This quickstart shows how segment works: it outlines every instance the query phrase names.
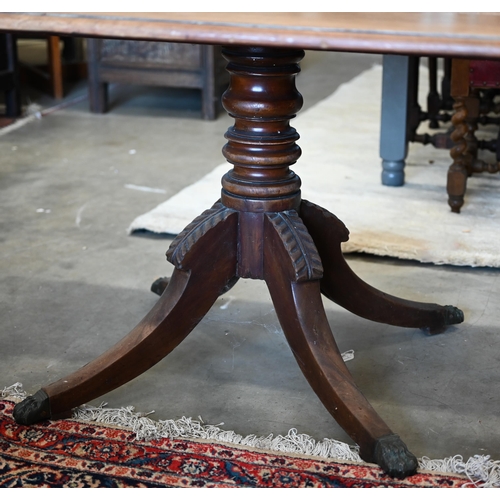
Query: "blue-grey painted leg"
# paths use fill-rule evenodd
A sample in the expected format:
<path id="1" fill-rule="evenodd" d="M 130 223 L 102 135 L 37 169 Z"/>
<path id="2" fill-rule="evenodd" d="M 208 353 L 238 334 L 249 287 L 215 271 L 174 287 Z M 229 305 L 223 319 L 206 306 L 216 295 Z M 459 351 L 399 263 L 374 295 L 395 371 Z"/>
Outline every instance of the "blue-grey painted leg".
<path id="1" fill-rule="evenodd" d="M 382 99 L 380 142 L 380 155 L 382 159 L 382 184 L 389 186 L 402 186 L 404 182 L 404 170 L 408 147 L 408 116 L 410 60 L 410 56 L 390 55 L 383 55 L 383 64 Z"/>

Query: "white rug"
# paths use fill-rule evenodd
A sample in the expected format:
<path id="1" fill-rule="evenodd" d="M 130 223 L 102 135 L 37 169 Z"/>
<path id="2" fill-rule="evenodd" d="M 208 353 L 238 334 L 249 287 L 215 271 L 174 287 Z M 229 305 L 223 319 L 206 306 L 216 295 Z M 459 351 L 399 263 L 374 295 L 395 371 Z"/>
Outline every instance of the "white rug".
<path id="1" fill-rule="evenodd" d="M 291 122 L 301 136 L 299 143 L 304 154 L 293 168 L 302 178 L 302 197 L 326 208 L 339 217 L 350 229 L 350 239 L 343 247 L 344 252 L 360 252 L 440 264 L 500 267 L 500 253 L 497 246 L 497 238 L 500 231 L 500 175 L 479 174 L 469 179 L 464 207 L 461 214 L 453 214 L 447 205 L 446 182 L 447 172 L 451 159 L 447 150 L 438 150 L 429 145 L 411 144 L 405 169 L 406 183 L 402 188 L 381 186 L 381 161 L 379 156 L 380 106 L 382 66 L 375 66 L 339 88 L 335 93 L 299 115 Z M 177 234 L 193 219 L 217 200 L 220 195 L 220 179 L 231 167 L 226 162 L 215 168 L 212 172 L 147 213 L 135 218 L 128 231 L 146 230 L 158 233 Z M 421 68 L 420 102 L 425 103 L 427 77 L 425 68 Z"/>

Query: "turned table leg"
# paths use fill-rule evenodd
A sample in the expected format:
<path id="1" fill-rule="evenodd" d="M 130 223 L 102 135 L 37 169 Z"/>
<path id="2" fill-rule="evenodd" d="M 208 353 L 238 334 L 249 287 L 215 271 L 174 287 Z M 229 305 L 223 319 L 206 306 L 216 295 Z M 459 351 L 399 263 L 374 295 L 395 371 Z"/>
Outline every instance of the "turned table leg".
<path id="1" fill-rule="evenodd" d="M 450 151 L 453 161 L 449 168 L 447 176 L 447 183 L 448 203 L 452 211 L 458 214 L 464 203 L 464 199 L 468 177 L 472 174 L 473 163 L 477 152 L 477 140 L 474 134 L 476 128 L 475 124 L 479 115 L 479 100 L 477 96 L 455 96 L 455 102 L 453 106 L 454 112 L 452 118 L 452 123 L 454 128 L 451 134 L 451 138 L 454 144 Z"/>
<path id="2" fill-rule="evenodd" d="M 409 56 L 393 55 L 383 55 L 383 64 L 382 92 L 381 109 L 380 140 L 380 156 L 382 160 L 382 184 L 388 186 L 404 186 L 405 173 L 404 175 L 405 162 L 408 152 L 409 102 L 411 91 L 409 81 L 415 77 L 413 68 L 414 64 L 413 58 Z"/>

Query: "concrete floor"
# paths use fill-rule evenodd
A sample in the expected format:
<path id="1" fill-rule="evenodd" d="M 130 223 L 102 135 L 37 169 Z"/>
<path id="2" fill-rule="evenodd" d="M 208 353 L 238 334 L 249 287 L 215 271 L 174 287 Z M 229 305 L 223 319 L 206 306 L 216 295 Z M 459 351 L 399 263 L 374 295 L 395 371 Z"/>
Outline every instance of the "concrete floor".
<path id="1" fill-rule="evenodd" d="M 29 393 L 72 372 L 122 338 L 151 309 L 157 298 L 148 290 L 153 280 L 172 271 L 164 256 L 172 238 L 145 234 L 127 235 L 126 230 L 131 221 L 216 167 L 222 159 L 223 134 L 232 121 L 223 113 L 215 122 L 200 121 L 198 93 L 174 90 L 116 87 L 111 94 L 112 110 L 106 115 L 89 114 L 87 101 L 50 114 L 0 137 L 0 243 L 1 247 L 0 302 L 0 388 L 20 381 Z M 347 364 L 358 384 L 377 411 L 418 457 L 442 458 L 452 455 L 488 454 L 500 459 L 500 349 L 498 300 L 500 285 L 498 269 L 437 266 L 361 255 L 347 255 L 348 262 L 365 281 L 389 293 L 410 299 L 457 305 L 465 311 L 466 322 L 432 338 L 420 331 L 367 322 L 325 300 L 328 317 L 341 351 L 353 349 L 356 357 Z M 203 416 L 204 421 L 245 434 L 285 433 L 293 427 L 318 439 L 326 437 L 352 442 L 323 407 L 303 378 L 279 327 L 264 283 L 242 279 L 228 294 L 219 299 L 205 319 L 170 356 L 133 381 L 93 402 L 107 401 L 110 407 L 133 405 L 139 411 L 156 410 L 153 419 Z M 376 56 L 323 53 L 307 53 L 298 83 L 307 108 L 380 59 Z M 46 108 L 56 103 L 27 87 L 23 95 Z M 165 194 L 126 189 L 125 184 L 162 188 Z M 86 92 L 83 81 L 70 89 L 69 99 Z"/>

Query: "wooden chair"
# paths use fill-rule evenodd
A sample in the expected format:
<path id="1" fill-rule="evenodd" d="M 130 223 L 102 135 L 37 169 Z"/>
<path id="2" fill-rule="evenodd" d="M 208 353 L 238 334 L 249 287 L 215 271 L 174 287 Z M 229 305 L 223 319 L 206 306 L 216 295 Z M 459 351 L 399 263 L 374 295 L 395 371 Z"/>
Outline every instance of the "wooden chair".
<path id="1" fill-rule="evenodd" d="M 63 87 L 62 66 L 60 46 L 60 36 L 52 36 L 42 37 L 39 35 L 23 35 L 21 39 L 35 39 L 46 40 L 47 46 L 47 65 L 31 64 L 21 60 L 19 64 L 20 68 L 20 75 L 23 82 L 27 82 L 34 87 L 48 94 L 57 99 L 63 99 Z"/>
<path id="2" fill-rule="evenodd" d="M 226 87 L 229 79 L 225 69 L 226 63 L 221 54 L 220 48 L 208 45 L 199 45 L 179 43 L 135 41 L 133 40 L 87 39 L 87 49 L 90 111 L 103 114 L 108 108 L 108 84 L 113 82 L 171 87 L 200 89 L 202 96 L 202 118 L 210 120 L 216 119 L 222 94 Z"/>
<path id="3" fill-rule="evenodd" d="M 51 96 L 56 99 L 63 99 L 65 92 L 65 81 L 86 78 L 87 74 L 87 69 L 86 65 L 83 61 L 83 55 L 78 55 L 77 46 L 81 46 L 80 39 L 69 37 L 61 37 L 53 35 L 43 37 L 38 34 L 23 34 L 22 39 L 38 39 L 45 40 L 47 51 L 46 64 L 29 64 L 24 61 L 20 61 L 20 68 L 21 80 L 27 82 L 32 86 Z"/>
<path id="4" fill-rule="evenodd" d="M 451 94 L 455 102 L 453 106 L 454 112 L 452 119 L 454 130 L 451 136 L 455 146 L 450 150 L 453 162 L 449 168 L 447 182 L 448 203 L 454 213 L 459 213 L 463 205 L 466 188 L 467 178 L 473 174 L 482 172 L 497 173 L 500 169 L 500 131 L 496 139 L 489 141 L 479 141 L 475 133 L 479 123 L 500 123 L 498 118 L 487 117 L 488 112 L 500 113 L 500 103 L 496 103 L 493 98 L 500 90 L 500 61 L 460 59 L 452 59 Z M 481 148 L 496 152 L 496 163 L 488 163 L 478 158 L 478 152 Z"/>
<path id="5" fill-rule="evenodd" d="M 495 140 L 481 141 L 476 138 L 475 131 L 479 125 L 500 124 L 500 117 L 488 116 L 492 112 L 500 113 L 500 104 L 494 102 L 494 98 L 500 90 L 500 61 L 485 61 L 457 59 L 444 59 L 445 70 L 439 95 L 437 88 L 437 64 L 435 58 L 429 58 L 429 93 L 427 99 L 427 111 L 423 111 L 418 101 L 418 79 L 419 57 L 386 55 L 383 64 L 382 107 L 380 142 L 380 155 L 382 159 L 382 184 L 389 186 L 402 186 L 404 182 L 404 171 L 409 142 L 430 144 L 439 149 L 450 149 L 454 161 L 449 170 L 447 188 L 449 205 L 453 211 L 458 213 L 463 205 L 467 178 L 474 173 L 486 171 L 494 173 L 499 170 L 498 164 L 488 164 L 477 158 L 478 150 L 496 151 L 497 163 L 500 159 L 500 136 Z M 421 122 L 429 120 L 429 128 L 435 128 L 451 120 L 450 131 L 432 134 L 416 134 Z M 447 113 L 447 109 L 454 109 L 452 114 Z"/>

